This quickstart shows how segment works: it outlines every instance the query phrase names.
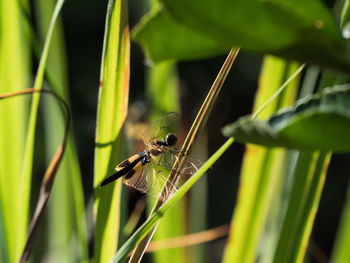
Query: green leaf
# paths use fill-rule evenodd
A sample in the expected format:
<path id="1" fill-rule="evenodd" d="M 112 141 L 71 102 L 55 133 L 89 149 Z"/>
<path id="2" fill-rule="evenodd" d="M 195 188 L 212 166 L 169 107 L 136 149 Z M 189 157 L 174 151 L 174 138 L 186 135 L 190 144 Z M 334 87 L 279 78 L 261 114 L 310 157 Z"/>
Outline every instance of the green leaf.
<path id="1" fill-rule="evenodd" d="M 166 62 L 156 63 L 149 68 L 147 76 L 147 87 L 146 91 L 147 99 L 150 105 L 150 111 L 152 112 L 152 116 L 159 116 L 169 112 L 179 112 L 180 107 L 179 104 L 179 90 L 178 75 L 175 62 L 170 61 L 164 61 Z M 171 237 L 184 235 L 186 227 L 185 219 L 186 217 L 186 207 L 185 200 L 182 200 L 174 206 L 164 217 L 161 221 L 154 235 L 153 240 L 160 240 Z M 177 249 L 154 251 L 152 255 L 154 263 L 160 262 L 164 262 L 171 258 L 173 262 L 183 262 L 186 260 L 186 256 L 184 248 L 175 248 Z M 155 200 L 151 198 L 148 203 L 148 208 L 152 208 Z M 172 100 L 166 100 L 163 98 L 172 98 Z M 165 173 L 169 174 L 170 170 Z"/>
<path id="2" fill-rule="evenodd" d="M 101 68 L 96 128 L 95 147 L 94 174 L 95 199 L 94 206 L 94 217 L 96 224 L 94 250 L 94 262 L 107 262 L 114 254 L 118 245 L 118 237 L 120 225 L 121 195 L 121 181 L 107 186 L 103 188 L 98 187 L 102 180 L 113 172 L 115 166 L 118 161 L 122 161 L 121 156 L 122 152 L 121 141 L 122 143 L 121 132 L 127 113 L 129 88 L 130 60 L 130 52 L 129 31 L 127 15 L 127 2 L 122 0 L 110 0 L 108 3 Z"/>
<path id="3" fill-rule="evenodd" d="M 326 175 L 327 170 L 331 155 L 329 154 L 317 152 L 312 153 L 308 152 L 302 152 L 299 157 L 297 165 L 294 174 L 294 180 L 291 192 L 290 199 L 284 220 L 277 248 L 275 254 L 273 262 L 303 262 L 304 257 L 314 221 L 318 207 Z"/>
<path id="4" fill-rule="evenodd" d="M 346 201 L 342 214 L 342 215 L 339 228 L 338 227 L 336 239 L 334 247 L 332 254 L 331 261 L 332 263 L 341 262 L 350 262 L 350 250 L 348 249 L 348 245 L 350 241 L 350 189 L 348 184 Z"/>
<path id="5" fill-rule="evenodd" d="M 341 152 L 348 152 L 350 149 L 350 134 L 347 132 L 350 128 L 350 111 L 348 106 L 350 101 L 350 85 L 342 85 L 331 88 L 327 88 L 315 95 L 308 96 L 296 102 L 293 107 L 289 107 L 281 110 L 274 115 L 267 121 L 255 120 L 244 117 L 232 124 L 224 127 L 223 132 L 226 136 L 231 136 L 235 137 L 237 141 L 245 143 L 252 143 L 270 147 L 283 147 L 307 150 L 319 150 Z"/>
<path id="6" fill-rule="evenodd" d="M 241 170 L 241 176 L 239 184 L 239 193 L 236 205 L 233 214 L 231 225 L 230 236 L 226 246 L 224 255 L 223 262 L 253 262 L 257 255 L 262 262 L 268 258 L 267 262 L 271 262 L 272 255 L 277 242 L 279 229 L 279 218 L 272 216 L 271 208 L 278 210 L 281 204 L 282 182 L 281 174 L 284 170 L 284 166 L 286 158 L 286 153 L 281 149 L 273 150 L 253 145 L 248 145 L 245 152 Z M 261 108 L 265 103 L 279 88 L 294 72 L 298 66 L 294 63 L 288 63 L 280 59 L 269 56 L 265 57 L 259 80 L 259 87 L 255 99 L 253 111 Z M 279 95 L 279 99 L 273 100 L 261 113 L 266 117 L 275 112 L 277 108 L 290 104 L 294 101 L 296 94 L 295 86 L 299 85 L 296 77 L 289 85 L 292 87 L 286 89 Z M 270 233 L 270 236 L 263 232 L 264 226 L 269 227 L 268 224 L 273 225 L 276 234 Z M 259 243 L 260 239 L 264 239 L 263 244 Z"/>
<path id="7" fill-rule="evenodd" d="M 2 100 L 0 104 L 0 157 L 0 200 L 1 206 L 0 221 L 2 225 L 1 233 L 0 248 L 2 251 L 0 257 L 0 262 L 18 262 L 21 251 L 25 243 L 27 229 L 29 208 L 29 192 L 24 191 L 20 193 L 20 189 L 29 187 L 30 182 L 22 181 L 21 172 L 25 146 L 26 127 L 28 119 L 28 99 L 23 97 L 9 100 Z M 27 10 L 26 1 L 21 1 L 22 7 L 18 1 L 2 0 L 0 3 L 0 71 L 0 93 L 4 93 L 18 91 L 26 88 L 30 85 L 31 79 L 31 67 L 30 42 L 28 35 L 28 29 L 25 17 L 22 11 Z"/>
<path id="8" fill-rule="evenodd" d="M 176 1 L 162 0 L 165 8 L 149 14 L 146 19 L 141 22 L 137 31 L 136 38 L 145 48 L 151 59 L 162 60 L 171 58 L 176 59 L 190 59 L 221 54 L 233 46 L 240 46 L 246 50 L 259 53 L 268 53 L 301 61 L 329 67 L 344 71 L 350 68 L 349 55 L 346 55 L 346 46 L 336 23 L 329 10 L 318 0 L 303 1 L 285 0 L 276 0 L 260 1 L 256 0 L 210 1 L 193 0 L 189 1 L 182 0 Z"/>
<path id="9" fill-rule="evenodd" d="M 224 46 L 213 38 L 183 25 L 174 20 L 170 15 L 158 6 L 152 9 L 150 13 L 143 17 L 139 24 L 133 29 L 133 38 L 142 45 L 148 57 L 155 62 L 171 59 L 181 60 L 186 59 L 192 59 L 203 58 L 226 52 L 230 49 L 231 45 Z"/>

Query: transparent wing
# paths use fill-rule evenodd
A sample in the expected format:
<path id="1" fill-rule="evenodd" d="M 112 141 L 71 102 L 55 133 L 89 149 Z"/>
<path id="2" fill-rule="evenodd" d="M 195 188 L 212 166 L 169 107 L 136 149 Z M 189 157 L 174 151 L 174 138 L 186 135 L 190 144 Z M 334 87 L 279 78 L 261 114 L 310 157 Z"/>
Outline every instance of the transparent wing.
<path id="1" fill-rule="evenodd" d="M 171 183 L 168 179 L 169 173 L 170 175 L 170 170 L 162 166 L 158 165 L 155 161 L 156 160 L 151 159 L 151 160 L 148 171 L 147 178 L 150 183 L 150 186 L 152 186 L 149 190 L 148 194 L 154 197 L 159 198 L 164 201 L 166 201 L 171 195 L 177 191 L 177 187 L 176 184 Z"/>
<path id="2" fill-rule="evenodd" d="M 193 158 L 189 156 L 183 156 L 182 161 L 183 162 L 180 168 L 176 169 L 174 167 L 174 163 L 180 158 L 181 154 L 180 150 L 178 150 L 165 146 L 160 146 L 159 149 L 161 149 L 162 153 L 158 156 L 153 158 L 157 165 L 162 166 L 170 170 L 176 171 L 177 169 L 180 173 L 180 174 L 189 176 L 197 171 L 204 163 L 203 161 Z"/>
<path id="3" fill-rule="evenodd" d="M 161 199 L 164 201 L 169 198 L 172 193 L 176 191 L 176 186 L 170 183 L 167 183 L 167 175 L 171 172 L 163 167 L 159 166 L 152 160 L 149 164 L 145 166 L 140 165 L 134 169 L 135 173 L 130 176 L 126 175 L 123 180 L 125 184 L 136 189 L 141 192 L 146 193 L 150 196 Z M 167 184 L 166 190 L 162 193 L 163 187 Z"/>
<path id="4" fill-rule="evenodd" d="M 146 172 L 147 172 L 144 166 L 140 165 L 136 167 L 135 167 L 133 171 L 135 172 L 132 175 L 128 174 L 122 178 L 124 183 L 125 184 L 138 190 L 144 193 L 146 193 L 148 189 L 148 185 L 146 177 Z"/>
<path id="5" fill-rule="evenodd" d="M 180 151 L 169 147 L 163 146 L 158 147 L 163 153 L 151 159 L 153 160 L 154 166 L 158 166 L 163 167 L 169 171 L 177 172 L 178 174 L 176 183 L 173 183 L 177 186 L 181 185 L 194 173 L 205 163 L 200 160 L 193 158 L 189 156 L 182 156 L 182 163 L 181 167 L 174 167 L 175 162 L 179 159 L 181 155 Z"/>
<path id="6" fill-rule="evenodd" d="M 144 131 L 143 136 L 144 143 L 147 145 L 150 144 L 153 139 L 158 138 L 164 137 L 167 131 L 167 128 L 173 124 L 177 118 L 178 117 L 178 113 L 174 112 L 170 112 L 155 121 L 149 125 L 147 129 Z"/>

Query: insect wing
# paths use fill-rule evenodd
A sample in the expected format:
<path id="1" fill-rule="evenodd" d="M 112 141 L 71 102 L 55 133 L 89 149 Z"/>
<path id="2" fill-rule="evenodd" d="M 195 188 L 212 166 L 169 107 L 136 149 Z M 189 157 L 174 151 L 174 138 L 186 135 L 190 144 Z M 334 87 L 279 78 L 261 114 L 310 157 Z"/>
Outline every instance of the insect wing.
<path id="1" fill-rule="evenodd" d="M 153 159 L 151 159 L 149 167 L 150 167 L 148 170 L 147 179 L 150 183 L 151 187 L 149 190 L 149 194 L 164 201 L 166 201 L 173 193 L 177 191 L 177 187 L 176 184 L 171 183 L 168 179 L 169 173 L 170 175 L 170 170 L 164 166 L 158 165 L 158 163 Z"/>
<path id="2" fill-rule="evenodd" d="M 144 142 L 146 145 L 150 144 L 153 139 L 158 138 L 164 137 L 167 131 L 167 128 L 173 124 L 177 118 L 178 117 L 178 113 L 174 112 L 170 112 L 158 119 L 152 123 L 150 125 L 143 133 L 143 138 Z"/>
<path id="3" fill-rule="evenodd" d="M 180 159 L 181 154 L 181 151 L 169 147 L 163 146 L 162 146 L 158 149 L 161 149 L 162 153 L 158 156 L 153 158 L 157 165 L 162 166 L 170 170 L 171 171 L 176 172 L 176 171 L 182 176 L 189 176 L 196 172 L 203 164 L 204 162 L 201 161 L 196 159 L 189 156 L 183 156 L 181 159 L 182 159 L 182 163 L 181 167 L 178 168 L 174 167 L 175 162 Z"/>
<path id="4" fill-rule="evenodd" d="M 155 162 L 151 159 L 149 164 L 142 166 L 142 164 L 135 166 L 133 170 L 128 174 L 124 177 L 123 182 L 127 185 L 136 189 L 141 192 L 146 193 L 150 196 L 161 199 L 164 201 L 170 196 L 172 192 L 176 191 L 176 187 L 172 184 L 167 182 L 166 174 L 169 174 L 169 170 L 165 169 L 165 167 L 158 166 Z M 162 190 L 166 185 L 165 191 Z"/>
<path id="5" fill-rule="evenodd" d="M 181 185 L 188 180 L 190 176 L 198 170 L 204 163 L 204 162 L 189 156 L 183 156 L 181 159 L 181 166 L 177 167 L 174 165 L 178 159 L 180 161 L 181 151 L 165 146 L 161 146 L 158 148 L 162 153 L 157 156 L 152 156 L 151 163 L 154 170 L 158 171 L 162 169 L 165 170 L 159 174 L 166 180 L 167 176 L 163 175 L 169 175 L 170 172 L 177 173 L 177 177 L 176 182 L 173 183 L 173 188 L 177 188 L 180 184 Z M 169 194 L 171 192 L 169 188 Z"/>
<path id="6" fill-rule="evenodd" d="M 138 190 L 144 193 L 147 193 L 149 187 L 147 181 L 146 175 L 147 171 L 147 168 L 140 163 L 141 164 L 136 165 L 133 170 L 131 170 L 128 174 L 124 176 L 123 181 L 125 184 Z"/>

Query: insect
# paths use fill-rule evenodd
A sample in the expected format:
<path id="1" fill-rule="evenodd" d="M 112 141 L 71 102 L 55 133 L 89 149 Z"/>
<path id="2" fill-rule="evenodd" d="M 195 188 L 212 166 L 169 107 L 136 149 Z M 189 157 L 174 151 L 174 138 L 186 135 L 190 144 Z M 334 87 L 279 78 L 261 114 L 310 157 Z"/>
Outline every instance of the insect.
<path id="1" fill-rule="evenodd" d="M 178 181 L 173 183 L 169 182 L 167 177 L 171 171 L 179 173 L 178 178 L 191 175 L 201 166 L 202 162 L 191 158 L 187 156 L 182 156 L 183 165 L 176 172 L 173 167 L 175 162 L 180 156 L 181 152 L 173 148 L 177 141 L 177 136 L 173 133 L 169 133 L 162 139 L 168 128 L 174 122 L 177 117 L 177 113 L 171 112 L 156 121 L 147 128 L 143 134 L 143 138 L 146 148 L 142 151 L 130 157 L 119 164 L 115 168 L 116 172 L 112 175 L 101 182 L 100 187 L 104 186 L 121 177 L 122 177 L 125 184 L 151 196 L 165 200 L 174 192 L 177 190 Z"/>

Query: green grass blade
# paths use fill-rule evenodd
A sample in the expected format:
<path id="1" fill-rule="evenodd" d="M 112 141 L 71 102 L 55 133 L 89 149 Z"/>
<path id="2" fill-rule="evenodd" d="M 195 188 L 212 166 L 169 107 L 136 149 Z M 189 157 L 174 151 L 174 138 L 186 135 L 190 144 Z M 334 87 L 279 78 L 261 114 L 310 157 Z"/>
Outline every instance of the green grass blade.
<path id="1" fill-rule="evenodd" d="M 160 116 L 168 112 L 179 112 L 180 107 L 179 102 L 178 77 L 176 67 L 176 63 L 168 61 L 168 62 L 155 63 L 148 71 L 147 90 L 147 100 L 150 104 L 150 108 L 153 116 Z M 185 200 L 181 200 L 166 214 L 160 223 L 153 239 L 156 240 L 160 240 L 171 237 L 185 235 L 185 227 L 186 211 Z M 155 251 L 152 255 L 155 262 L 182 262 L 186 261 L 184 248 L 178 248 L 164 251 Z M 154 204 L 153 200 L 147 203 L 152 207 Z M 166 98 L 172 98 L 170 99 L 164 99 Z"/>
<path id="2" fill-rule="evenodd" d="M 197 172 L 191 176 L 191 178 L 165 203 L 155 212 L 148 218 L 146 222 L 141 225 L 137 230 L 123 245 L 117 252 L 110 262 L 113 263 L 121 262 L 140 241 L 157 225 L 159 221 L 164 215 L 167 211 L 170 208 L 183 197 L 198 180 L 204 175 L 206 171 L 212 167 L 212 166 L 224 153 L 233 143 L 235 139 L 230 138 L 217 150 Z"/>
<path id="3" fill-rule="evenodd" d="M 350 184 L 347 191 L 347 196 L 343 210 L 341 220 L 338 228 L 335 242 L 331 257 L 331 262 L 335 263 L 340 262 L 350 262 L 350 250 L 348 249 L 348 245 L 350 241 Z M 340 25 L 344 30 L 344 25 L 350 22 L 350 0 L 346 0 L 341 4 L 343 4 L 341 13 L 340 18 L 341 22 Z"/>
<path id="4" fill-rule="evenodd" d="M 71 262 L 88 258 L 86 224 L 84 210 L 84 202 L 79 164 L 72 135 L 70 137 L 67 146 L 66 152 L 60 168 L 58 172 L 56 182 L 52 192 L 51 202 L 49 204 L 49 231 L 50 235 L 48 236 L 50 260 L 55 261 L 64 260 L 62 261 Z M 49 52 L 46 70 L 52 89 L 68 101 L 67 78 L 67 74 L 66 70 L 67 66 L 64 44 L 62 22 L 58 19 L 56 27 L 52 37 L 52 44 Z M 49 159 L 54 153 L 61 137 L 64 131 L 64 117 L 61 110 L 53 98 L 46 97 L 44 100 L 44 109 L 47 155 Z M 35 5 L 38 17 L 38 24 L 41 32 L 47 32 L 50 16 L 54 7 L 54 1 L 37 0 Z M 79 247 L 77 254 L 75 247 Z M 77 244 L 71 242 L 74 240 Z"/>
<path id="5" fill-rule="evenodd" d="M 330 154 L 320 153 L 308 153 L 304 152 L 300 155 L 295 172 L 295 177 L 289 203 L 284 222 L 278 246 L 274 258 L 274 262 L 303 262 L 308 240 L 312 229 L 313 222 L 315 217 L 323 186 L 330 157 Z"/>
<path id="6" fill-rule="evenodd" d="M 178 74 L 176 68 L 176 63 L 167 61 L 167 62 L 154 63 L 148 71 L 147 88 L 147 100 L 150 104 L 150 108 L 152 113 L 153 118 L 159 117 L 164 114 L 170 112 L 179 112 L 180 107 L 179 102 L 179 91 Z M 166 98 L 172 98 L 170 99 L 164 99 Z"/>
<path id="7" fill-rule="evenodd" d="M 271 203 L 276 199 L 271 198 L 280 190 L 276 190 L 281 186 L 281 181 L 279 177 L 282 172 L 284 165 L 285 153 L 280 150 L 270 150 L 252 145 L 248 145 L 242 166 L 239 194 L 237 203 L 232 220 L 229 240 L 224 253 L 224 262 L 252 262 L 256 258 L 257 248 L 268 214 Z M 297 64 L 288 66 L 283 60 L 272 57 L 266 57 L 264 63 L 259 82 L 259 90 L 255 99 L 254 110 L 259 109 L 279 88 L 285 79 L 292 75 L 297 68 Z M 266 118 L 280 107 L 292 104 L 296 96 L 296 86 L 298 82 L 297 79 L 290 83 L 277 100 L 272 101 L 264 109 L 258 117 Z M 273 249 L 276 244 L 270 244 L 269 250 Z M 276 237 L 271 237 L 270 241 L 275 243 Z"/>
<path id="8" fill-rule="evenodd" d="M 301 230 L 298 234 L 296 244 L 293 260 L 295 262 L 303 262 L 306 250 L 311 233 L 316 214 L 321 197 L 322 192 L 324 184 L 326 177 L 327 171 L 331 157 L 331 153 L 321 152 L 317 159 L 312 181 L 309 193 L 306 202 L 305 208 L 303 212 L 303 216 L 302 225 L 299 226 Z"/>
<path id="9" fill-rule="evenodd" d="M 1 258 L 2 262 L 14 262 L 18 261 L 22 247 L 24 246 L 27 230 L 28 208 L 24 210 L 17 209 L 22 200 L 28 204 L 30 199 L 28 195 L 22 199 L 18 192 L 18 186 L 21 182 L 21 168 L 24 150 L 27 119 L 27 111 L 28 102 L 27 98 L 21 97 L 11 100 L 2 100 L 0 105 L 0 199 L 2 230 L 0 244 L 2 252 Z M 25 24 L 22 9 L 26 9 L 27 2 L 21 1 L 4 0 L 0 0 L 0 92 L 0 93 L 11 92 L 21 90 L 26 88 L 30 85 L 31 77 L 31 65 L 30 48 L 27 28 Z"/>
<path id="10" fill-rule="evenodd" d="M 95 250 L 94 257 L 95 262 L 107 262 L 114 254 L 117 248 L 120 219 L 121 181 L 102 188 L 97 187 L 102 180 L 113 172 L 115 164 L 121 160 L 121 130 L 127 114 L 129 85 L 129 54 L 130 50 L 129 35 L 129 31 L 127 21 L 127 2 L 120 0 L 116 1 L 110 0 L 108 4 L 101 68 L 96 131 L 96 140 L 94 171 L 94 180 L 95 194 L 94 213 L 96 225 L 95 238 Z"/>
<path id="11" fill-rule="evenodd" d="M 347 192 L 347 198 L 346 203 L 344 207 L 343 212 L 341 219 L 340 225 L 338 229 L 335 243 L 334 248 L 332 255 L 331 262 L 335 263 L 340 262 L 350 262 L 350 252 L 349 248 L 350 240 L 350 184 L 349 184 Z"/>
<path id="12" fill-rule="evenodd" d="M 6 237 L 5 235 L 6 231 L 3 219 L 3 211 L 1 201 L 0 204 L 0 261 L 6 263 L 4 262 L 9 262 L 8 255 L 9 250 L 8 252 Z"/>
<path id="13" fill-rule="evenodd" d="M 209 199 L 210 201 L 209 192 L 210 186 L 208 177 L 204 177 L 193 186 L 189 195 L 188 208 L 187 223 L 188 233 L 195 233 L 204 232 L 208 229 L 210 220 L 209 220 L 208 216 L 203 216 L 209 214 Z M 210 245 L 206 244 L 205 242 L 201 242 L 195 246 L 187 247 L 186 254 L 186 258 L 188 262 L 198 262 L 205 263 L 210 262 L 209 253 Z M 192 155 L 201 160 L 205 160 L 208 159 L 208 129 L 205 129 L 202 134 L 198 139 L 197 143 L 192 152 Z M 227 231 L 229 228 L 227 226 Z"/>
<path id="14" fill-rule="evenodd" d="M 39 99 L 40 96 L 39 93 L 34 93 L 32 97 L 32 102 L 31 106 L 29 123 L 28 128 L 24 153 L 24 158 L 21 175 L 21 180 L 19 191 L 21 198 L 18 208 L 24 213 L 28 213 L 29 207 L 29 199 L 31 179 L 32 167 L 33 163 L 34 141 L 35 130 L 37 115 Z M 34 86 L 35 89 L 41 89 L 43 81 L 44 74 L 49 48 L 53 31 L 56 21 L 58 15 L 63 5 L 64 0 L 58 0 L 56 4 L 55 9 L 52 15 L 49 28 L 47 33 L 45 42 L 40 60 L 39 65 L 35 79 Z M 23 216 L 23 225 L 21 224 L 19 225 L 20 229 L 26 233 L 27 221 L 27 216 Z M 24 244 L 24 242 L 19 249 L 19 251 L 22 251 Z"/>

